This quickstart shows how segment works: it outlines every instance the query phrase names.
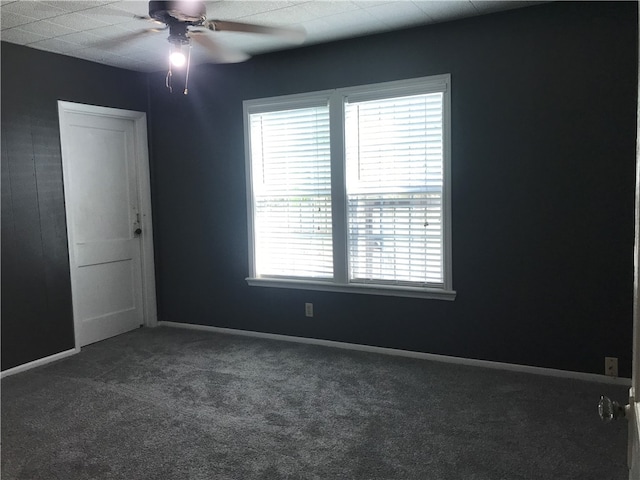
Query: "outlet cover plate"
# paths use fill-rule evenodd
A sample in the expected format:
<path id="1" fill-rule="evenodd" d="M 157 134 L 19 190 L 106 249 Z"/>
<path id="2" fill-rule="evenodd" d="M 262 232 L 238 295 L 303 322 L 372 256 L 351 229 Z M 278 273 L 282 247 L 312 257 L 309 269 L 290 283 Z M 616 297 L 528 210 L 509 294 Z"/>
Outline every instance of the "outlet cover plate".
<path id="1" fill-rule="evenodd" d="M 605 375 L 614 377 L 618 377 L 618 358 L 616 357 L 605 357 Z"/>

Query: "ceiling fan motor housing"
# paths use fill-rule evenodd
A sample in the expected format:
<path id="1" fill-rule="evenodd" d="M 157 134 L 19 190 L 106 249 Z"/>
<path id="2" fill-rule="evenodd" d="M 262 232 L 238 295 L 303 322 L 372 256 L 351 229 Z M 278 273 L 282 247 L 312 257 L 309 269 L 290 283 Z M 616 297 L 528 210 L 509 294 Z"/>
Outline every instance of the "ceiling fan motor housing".
<path id="1" fill-rule="evenodd" d="M 206 19 L 206 7 L 204 2 L 200 1 L 149 1 L 149 16 L 156 20 L 171 26 L 177 23 L 185 23 L 189 25 L 201 25 Z"/>

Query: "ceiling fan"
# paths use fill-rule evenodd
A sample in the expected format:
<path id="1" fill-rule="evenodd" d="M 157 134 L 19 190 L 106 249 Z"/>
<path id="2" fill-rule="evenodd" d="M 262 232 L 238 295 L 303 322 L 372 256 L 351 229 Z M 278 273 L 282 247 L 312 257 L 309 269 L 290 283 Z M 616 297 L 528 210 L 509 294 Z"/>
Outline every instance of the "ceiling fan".
<path id="1" fill-rule="evenodd" d="M 187 81 L 190 64 L 192 41 L 197 44 L 205 50 L 210 60 L 216 63 L 234 63 L 244 61 L 251 57 L 247 53 L 222 45 L 214 40 L 213 32 L 238 32 L 273 35 L 295 44 L 303 41 L 305 37 L 305 31 L 301 28 L 291 28 L 267 26 L 220 20 L 208 19 L 206 15 L 206 6 L 204 1 L 182 0 L 172 1 L 149 1 L 149 16 L 135 16 L 139 19 L 151 21 L 165 26 L 137 32 L 134 36 L 151 32 L 169 31 L 168 41 L 170 45 L 169 68 L 166 82 L 168 90 L 172 91 L 171 81 L 174 67 L 179 68 L 186 66 L 186 73 L 184 95 L 188 93 Z M 130 40 L 129 36 L 122 41 Z"/>

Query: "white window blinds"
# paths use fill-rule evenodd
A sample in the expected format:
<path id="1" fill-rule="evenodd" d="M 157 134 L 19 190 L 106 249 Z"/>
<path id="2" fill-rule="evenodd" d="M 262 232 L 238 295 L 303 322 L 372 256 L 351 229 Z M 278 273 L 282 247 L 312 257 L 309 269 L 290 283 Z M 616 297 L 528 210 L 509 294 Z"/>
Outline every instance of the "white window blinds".
<path id="1" fill-rule="evenodd" d="M 450 74 L 244 101 L 248 180 L 249 276 L 246 281 L 251 285 L 454 300 L 456 294 L 452 286 L 450 142 Z"/>
<path id="2" fill-rule="evenodd" d="M 278 111 L 251 113 L 249 117 L 253 194 L 253 213 L 255 272 L 258 276 L 286 276 L 309 278 L 331 278 L 333 274 L 330 150 L 329 133 L 329 106 L 316 106 Z"/>
<path id="3" fill-rule="evenodd" d="M 444 284 L 443 261 L 443 92 L 347 103 L 345 107 L 345 149 L 346 153 L 349 281 L 357 283 L 419 284 L 437 286 Z"/>

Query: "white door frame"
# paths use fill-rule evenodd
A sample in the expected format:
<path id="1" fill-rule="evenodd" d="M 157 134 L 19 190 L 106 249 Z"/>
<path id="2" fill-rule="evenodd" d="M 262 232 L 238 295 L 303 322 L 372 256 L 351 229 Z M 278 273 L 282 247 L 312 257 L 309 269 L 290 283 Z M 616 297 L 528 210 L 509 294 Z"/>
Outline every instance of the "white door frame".
<path id="1" fill-rule="evenodd" d="M 81 113 L 81 114 L 132 120 L 134 125 L 135 140 L 134 138 L 140 222 L 140 226 L 145 234 L 140 236 L 143 309 L 144 326 L 153 327 L 157 326 L 157 313 L 153 240 L 150 185 L 150 175 L 147 136 L 147 126 L 146 113 L 100 106 L 88 105 L 59 100 L 58 105 L 61 133 L 64 126 L 61 117 L 64 113 Z M 75 255 L 75 245 L 71 214 L 73 209 L 67 207 L 71 204 L 69 189 L 65 188 L 64 193 L 67 229 L 72 291 L 77 291 L 74 275 Z M 72 298 L 74 322 L 75 348 L 78 352 L 80 348 L 77 306 L 72 292 Z M 67 184 L 70 174 L 70 167 L 65 160 L 65 145 L 61 138 L 63 177 L 63 183 Z"/>
<path id="2" fill-rule="evenodd" d="M 629 395 L 629 404 L 627 408 L 627 416 L 629 420 L 628 441 L 628 454 L 629 480 L 637 480 L 640 476 L 640 97 L 637 107 L 636 167 L 635 178 L 635 230 L 634 253 L 634 288 L 633 311 L 633 327 L 632 376 L 632 385 Z M 640 96 L 640 77 L 638 81 L 638 92 Z M 637 42 L 640 46 L 640 34 Z M 640 56 L 637 62 L 640 68 Z M 638 21 L 640 27 L 640 15 Z M 640 0 L 637 5 L 640 7 Z"/>

